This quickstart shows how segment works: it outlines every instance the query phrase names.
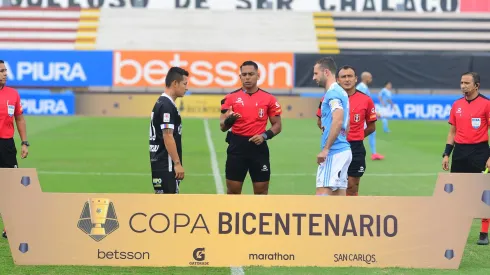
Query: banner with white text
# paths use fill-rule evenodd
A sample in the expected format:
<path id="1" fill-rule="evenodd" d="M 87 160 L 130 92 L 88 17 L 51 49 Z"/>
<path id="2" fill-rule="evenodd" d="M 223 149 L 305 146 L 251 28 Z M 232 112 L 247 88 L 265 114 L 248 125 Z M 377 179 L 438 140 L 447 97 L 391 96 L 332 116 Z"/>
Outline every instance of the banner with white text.
<path id="1" fill-rule="evenodd" d="M 471 12 L 479 11 L 482 12 L 488 12 L 487 5 L 470 0 L 174 0 L 170 1 L 156 0 L 60 0 L 4 0 L 0 2 L 0 6 L 7 7 L 36 8 L 68 8 L 75 9 L 80 8 L 123 9 L 160 9 L 173 10 L 177 9 L 198 10 L 235 10 L 239 11 L 254 10 L 269 10 L 293 12 L 317 12 L 321 11 L 342 12 L 397 12 L 420 13 L 448 13 Z"/>

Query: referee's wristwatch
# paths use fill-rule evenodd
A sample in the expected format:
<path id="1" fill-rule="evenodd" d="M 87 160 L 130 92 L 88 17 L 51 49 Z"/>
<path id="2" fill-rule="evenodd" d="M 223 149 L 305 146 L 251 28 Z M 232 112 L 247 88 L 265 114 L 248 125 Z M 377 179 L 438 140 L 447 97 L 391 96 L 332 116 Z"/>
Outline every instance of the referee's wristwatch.
<path id="1" fill-rule="evenodd" d="M 30 145 L 28 141 L 27 141 L 22 141 L 21 145 L 26 145 L 28 148 Z"/>

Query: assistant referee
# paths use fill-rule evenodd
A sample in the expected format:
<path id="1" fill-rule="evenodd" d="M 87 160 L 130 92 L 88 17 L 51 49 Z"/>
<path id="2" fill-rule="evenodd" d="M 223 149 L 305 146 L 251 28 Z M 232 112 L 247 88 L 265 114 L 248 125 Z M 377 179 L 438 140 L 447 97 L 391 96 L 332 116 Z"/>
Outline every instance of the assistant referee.
<path id="1" fill-rule="evenodd" d="M 450 173 L 480 173 L 490 166 L 490 154 L 488 129 L 490 125 L 490 100 L 486 97 L 479 93 L 480 83 L 480 77 L 478 73 L 474 72 L 467 72 L 462 74 L 460 86 L 463 93 L 464 97 L 455 101 L 452 107 L 449 120 L 450 128 L 447 139 L 445 150 L 443 154 L 442 169 L 448 171 L 449 169 L 449 157 L 453 151 L 452 162 L 450 169 Z M 488 237 L 489 219 L 482 219 L 482 225 L 479 239 L 477 243 L 480 245 L 489 245 Z"/>
<path id="2" fill-rule="evenodd" d="M 259 88 L 257 84 L 260 77 L 257 64 L 252 61 L 246 61 L 240 67 L 240 77 L 243 87 L 229 94 L 221 101 L 220 127 L 223 132 L 228 131 L 226 140 L 229 144 L 227 150 L 226 171 L 227 194 L 241 194 L 243 183 L 248 171 L 253 184 L 254 194 L 259 195 L 267 195 L 268 191 L 271 171 L 269 152 L 267 141 L 279 134 L 282 130 L 281 117 L 281 106 L 273 95 Z M 271 123 L 271 128 L 266 131 L 268 119 Z"/>
<path id="3" fill-rule="evenodd" d="M 7 76 L 7 69 L 3 60 L 0 60 L 0 168 L 18 168 L 17 156 L 16 158 L 17 152 L 14 139 L 14 117 L 17 125 L 18 132 L 22 141 L 21 154 L 21 158 L 26 158 L 28 154 L 28 148 L 29 144 L 27 140 L 26 129 L 26 123 L 23 114 L 19 93 L 14 89 L 6 86 Z M 6 238 L 7 236 L 4 229 L 2 236 Z"/>

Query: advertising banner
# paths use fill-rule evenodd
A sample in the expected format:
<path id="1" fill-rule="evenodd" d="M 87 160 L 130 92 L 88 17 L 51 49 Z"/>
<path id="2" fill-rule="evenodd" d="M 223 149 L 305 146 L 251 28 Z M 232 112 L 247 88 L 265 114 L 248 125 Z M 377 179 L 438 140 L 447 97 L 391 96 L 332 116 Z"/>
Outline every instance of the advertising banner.
<path id="1" fill-rule="evenodd" d="M 446 121 L 449 120 L 450 113 L 453 103 L 463 96 L 457 95 L 427 95 L 423 94 L 419 95 L 403 94 L 400 95 L 396 94 L 392 96 L 393 106 L 389 105 L 385 107 L 381 105 L 377 94 L 372 93 L 371 96 L 375 104 L 377 111 L 387 118 L 399 120 L 442 120 Z M 321 99 L 321 94 L 314 95 L 319 103 Z"/>
<path id="2" fill-rule="evenodd" d="M 6 62 L 7 72 L 7 85 L 19 87 L 75 87 L 98 86 L 112 86 L 112 51 L 82 51 L 48 50 L 0 50 L 0 57 Z"/>
<path id="3" fill-rule="evenodd" d="M 149 51 L 114 51 L 114 71 L 113 86 L 119 86 L 142 87 L 165 86 L 165 77 L 170 67 L 175 66 L 181 67 L 190 72 L 188 88 L 214 88 L 234 90 L 241 87 L 239 75 L 241 64 L 249 59 L 258 63 L 260 76 L 258 84 L 265 89 L 289 89 L 293 87 L 293 53 L 241 53 L 195 52 L 171 52 Z"/>
<path id="4" fill-rule="evenodd" d="M 151 111 L 156 101 L 160 95 L 156 94 L 137 93 L 125 94 L 99 93 L 92 93 L 77 93 L 76 98 L 76 109 L 78 115 L 90 116 L 129 117 L 146 117 L 149 119 Z M 182 117 L 185 118 L 219 118 L 221 113 L 220 108 L 221 101 L 225 95 L 208 95 L 192 94 L 176 100 L 176 104 Z M 291 96 L 276 96 L 276 98 L 281 105 L 283 111 L 282 118 L 314 118 L 319 99 Z"/>
<path id="5" fill-rule="evenodd" d="M 71 115 L 75 115 L 75 96 L 72 92 L 56 93 L 37 93 L 30 91 L 26 91 L 18 90 L 21 97 L 21 104 L 23 109 L 24 115 L 37 115 L 35 116 L 43 115 L 52 116 Z"/>
<path id="6" fill-rule="evenodd" d="M 466 10 L 474 10 L 472 0 L 413 0 L 409 1 L 405 0 L 174 0 L 170 1 L 154 0 L 101 0 L 97 1 L 89 0 L 40 0 L 36 1 L 28 0 L 10 0 L 10 5 L 18 7 L 68 8 L 101 8 L 105 9 L 112 8 L 133 8 L 166 9 L 170 10 L 179 9 L 208 10 L 268 10 L 313 12 L 318 11 L 361 12 L 402 12 L 425 13 L 460 12 L 460 5 L 464 6 Z M 7 6 L 9 2 L 4 0 L 4 6 Z"/>
<path id="7" fill-rule="evenodd" d="M 75 265 L 108 266 L 208 266 L 216 267 L 251 266 L 388 267 L 457 269 L 460 264 L 473 219 L 490 217 L 490 185 L 486 174 L 439 174 L 433 196 L 411 197 L 386 197 L 374 196 L 344 197 L 305 195 L 234 196 L 203 194 L 185 194 L 165 197 L 149 194 L 107 194 L 51 193 L 42 192 L 36 169 L 0 169 L 0 212 L 9 231 L 8 240 L 14 262 L 18 265 Z"/>
<path id="8" fill-rule="evenodd" d="M 362 72 L 367 71 L 371 73 L 373 77 L 372 87 L 383 87 L 386 81 L 391 81 L 394 88 L 449 89 L 459 89 L 461 74 L 469 70 L 476 68 L 476 64 L 490 62 L 490 56 L 481 56 L 473 57 L 469 55 L 421 54 L 383 54 L 366 53 L 362 54 L 346 54 L 330 55 L 335 61 L 338 68 L 347 65 L 353 66 L 356 70 L 359 82 Z M 316 83 L 312 80 L 313 76 L 313 68 L 317 60 L 327 55 L 320 54 L 295 54 L 295 87 L 318 87 Z M 479 59 L 482 60 L 477 63 L 473 62 Z M 481 67 L 489 65 L 481 65 Z"/>
<path id="9" fill-rule="evenodd" d="M 385 116 L 392 119 L 409 120 L 449 120 L 450 113 L 452 105 L 456 100 L 463 96 L 457 95 L 394 95 L 392 99 L 394 105 L 392 106 L 382 107 L 379 103 L 379 99 L 376 95 L 372 95 L 373 100 L 377 110 L 381 112 Z"/>

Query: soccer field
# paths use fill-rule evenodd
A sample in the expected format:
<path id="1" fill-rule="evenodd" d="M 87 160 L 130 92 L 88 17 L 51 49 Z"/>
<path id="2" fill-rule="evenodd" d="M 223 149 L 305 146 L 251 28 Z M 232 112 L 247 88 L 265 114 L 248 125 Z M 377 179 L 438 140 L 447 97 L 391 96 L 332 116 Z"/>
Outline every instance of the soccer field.
<path id="1" fill-rule="evenodd" d="M 18 162 L 21 167 L 37 168 L 43 192 L 124 193 L 152 193 L 148 148 L 149 120 L 138 118 L 41 117 L 27 117 L 28 134 L 31 145 L 29 158 Z M 367 160 L 367 172 L 362 179 L 359 193 L 363 196 L 432 196 L 438 172 L 441 172 L 441 157 L 449 125 L 445 122 L 419 121 L 390 121 L 391 134 L 382 133 L 380 122 L 377 137 L 377 150 L 387 158 L 381 161 Z M 269 143 L 271 154 L 271 179 L 270 194 L 315 194 L 316 155 L 319 151 L 320 130 L 313 119 L 289 119 L 283 121 L 283 132 Z M 479 219 L 474 221 L 459 271 L 396 269 L 337 268 L 275 268 L 243 267 L 245 274 L 343 274 L 358 274 L 451 274 L 455 273 L 474 274 L 490 274 L 490 246 L 476 246 L 480 225 Z M 210 150 L 206 137 L 206 122 L 199 119 L 183 119 L 183 164 L 187 175 L 181 186 L 181 193 L 217 193 L 217 184 L 213 175 Z M 67 267 L 20 267 L 13 264 L 7 240 L 0 239 L 0 274 L 162 274 L 231 274 L 230 268 L 155 268 Z M 215 119 L 208 122 L 222 180 L 224 182 L 224 167 L 226 156 L 225 134 L 219 130 L 219 121 Z M 252 194 L 251 182 L 248 178 L 243 189 L 245 193 Z"/>

